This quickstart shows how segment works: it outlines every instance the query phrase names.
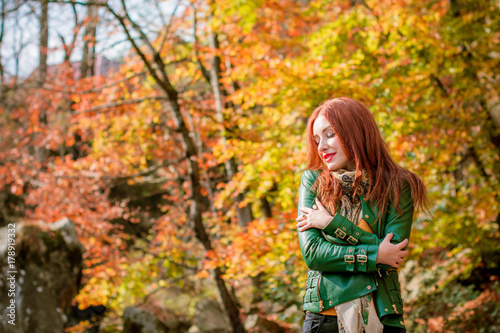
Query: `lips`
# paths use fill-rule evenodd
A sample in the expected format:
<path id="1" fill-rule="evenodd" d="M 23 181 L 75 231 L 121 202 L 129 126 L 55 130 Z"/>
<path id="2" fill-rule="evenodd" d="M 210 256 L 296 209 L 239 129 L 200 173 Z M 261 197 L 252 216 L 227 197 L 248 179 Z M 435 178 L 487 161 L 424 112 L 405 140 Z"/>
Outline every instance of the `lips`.
<path id="1" fill-rule="evenodd" d="M 329 154 L 325 154 L 324 157 L 325 161 L 328 162 L 331 160 L 336 153 L 331 153 Z"/>

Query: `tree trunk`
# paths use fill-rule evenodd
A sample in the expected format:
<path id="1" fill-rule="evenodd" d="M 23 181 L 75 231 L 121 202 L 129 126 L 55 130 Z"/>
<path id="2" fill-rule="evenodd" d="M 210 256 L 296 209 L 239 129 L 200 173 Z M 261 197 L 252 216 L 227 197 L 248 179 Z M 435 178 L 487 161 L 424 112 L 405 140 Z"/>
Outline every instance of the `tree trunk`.
<path id="1" fill-rule="evenodd" d="M 97 8 L 93 4 L 88 6 L 87 18 L 88 22 L 85 28 L 84 35 L 84 44 L 81 65 L 81 78 L 87 77 L 88 75 L 93 76 L 95 73 L 95 42 L 96 36 L 97 14 Z"/>
<path id="2" fill-rule="evenodd" d="M 2 44 L 4 34 L 5 20 L 5 0 L 1 0 L 1 13 L 0 18 L 1 16 L 0 29 L 0 46 L 4 44 Z M 4 90 L 5 82 L 4 71 L 2 63 L 3 63 L 1 53 L 0 51 L 0 83 L 1 87 L 0 96 L 0 104 L 3 100 L 5 95 Z"/>
<path id="3" fill-rule="evenodd" d="M 260 199 L 261 207 L 261 211 L 263 216 L 267 218 L 271 218 L 272 216 L 272 210 L 269 202 L 266 197 L 266 196 L 263 195 Z"/>
<path id="4" fill-rule="evenodd" d="M 207 252 L 213 250 L 209 236 L 203 223 L 202 212 L 206 210 L 204 206 L 204 199 L 201 193 L 201 174 L 198 159 L 198 150 L 193 138 L 195 135 L 189 131 L 181 111 L 179 100 L 179 94 L 175 88 L 171 83 L 167 73 L 165 64 L 160 55 L 159 51 L 155 49 L 147 37 L 137 24 L 131 19 L 127 12 L 125 1 L 121 0 L 125 15 L 121 15 L 116 12 L 107 4 L 108 9 L 118 21 L 124 30 L 128 39 L 136 53 L 141 59 L 152 77 L 158 86 L 167 97 L 170 111 L 175 124 L 175 131 L 181 136 L 181 140 L 185 154 L 186 161 L 189 163 L 188 171 L 192 196 L 189 212 L 189 216 L 197 239 L 201 242 L 204 248 Z M 222 277 L 223 273 L 219 267 L 213 269 L 215 281 L 221 297 L 224 309 L 229 317 L 234 333 L 246 333 L 239 314 L 239 308 L 236 302 L 232 299 L 225 282 Z M 152 53 L 153 57 L 148 58 L 142 49 L 131 35 L 131 29 L 135 30 L 139 35 L 140 40 L 145 44 Z"/>
<path id="5" fill-rule="evenodd" d="M 41 0 L 41 13 L 39 21 L 40 23 L 40 28 L 39 51 L 39 59 L 38 82 L 40 86 L 44 83 L 46 78 L 47 72 L 47 61 L 48 39 L 48 8 L 49 0 Z"/>
<path id="6" fill-rule="evenodd" d="M 215 275 L 215 279 L 223 302 L 224 307 L 226 312 L 229 317 L 232 324 L 234 333 L 245 333 L 246 331 L 241 320 L 239 316 L 239 308 L 236 303 L 231 296 L 223 279 L 221 270 L 217 267 L 214 271 Z"/>
<path id="7" fill-rule="evenodd" d="M 220 83 L 221 61 L 220 57 L 217 55 L 212 56 L 212 64 L 210 72 L 210 81 L 214 95 L 216 115 L 221 128 L 221 139 L 225 147 L 227 139 L 226 136 L 227 129 L 225 125 L 225 121 L 223 112 L 223 108 L 227 105 L 224 102 L 224 96 L 228 94 L 222 88 Z M 239 204 L 244 201 L 245 197 L 244 193 L 239 193 L 236 198 L 238 219 L 238 223 L 241 227 L 245 227 L 253 220 L 253 216 L 250 204 L 240 208 Z M 237 166 L 234 158 L 230 158 L 229 160 L 226 160 L 225 165 L 229 180 L 231 180 L 237 172 Z M 209 45 L 214 50 L 220 50 L 217 34 L 210 30 L 209 37 Z"/>
<path id="8" fill-rule="evenodd" d="M 41 0 L 41 12 L 39 20 L 40 26 L 39 53 L 38 81 L 38 85 L 41 87 L 46 80 L 47 74 L 47 63 L 48 41 L 48 8 L 49 0 Z M 39 123 L 45 127 L 48 123 L 47 110 L 42 106 L 39 111 L 38 116 Z M 47 150 L 42 147 L 36 147 L 36 154 L 38 157 L 39 161 L 44 161 L 47 155 Z M 40 134 L 35 134 L 36 137 Z"/>

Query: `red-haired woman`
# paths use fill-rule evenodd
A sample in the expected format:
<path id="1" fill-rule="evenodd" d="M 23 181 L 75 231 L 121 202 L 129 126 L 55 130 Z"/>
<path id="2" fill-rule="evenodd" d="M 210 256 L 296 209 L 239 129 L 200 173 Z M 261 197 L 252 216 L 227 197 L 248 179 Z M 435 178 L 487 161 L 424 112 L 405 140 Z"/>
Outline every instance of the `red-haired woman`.
<path id="1" fill-rule="evenodd" d="M 302 332 L 341 332 L 352 333 L 367 332 L 405 332 L 402 303 L 397 269 L 407 255 L 406 248 L 410 234 L 414 208 L 429 212 L 429 206 L 426 188 L 419 177 L 394 162 L 371 113 L 362 103 L 349 98 L 335 98 L 324 102 L 312 113 L 307 126 L 307 170 L 303 173 L 299 192 L 298 229 L 299 239 L 303 257 L 309 269 L 306 289 L 303 298 L 303 309 L 306 313 Z"/>

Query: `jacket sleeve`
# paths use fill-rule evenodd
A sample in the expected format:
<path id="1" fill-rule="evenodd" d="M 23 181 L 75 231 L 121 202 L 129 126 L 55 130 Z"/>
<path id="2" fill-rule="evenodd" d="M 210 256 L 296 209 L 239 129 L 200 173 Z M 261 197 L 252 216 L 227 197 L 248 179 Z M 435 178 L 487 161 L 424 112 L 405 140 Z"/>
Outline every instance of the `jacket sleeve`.
<path id="1" fill-rule="evenodd" d="M 334 243 L 325 239 L 322 234 L 322 231 L 316 228 L 311 228 L 302 232 L 298 231 L 299 242 L 304 260 L 309 269 L 325 272 L 372 272 L 377 271 L 376 260 L 378 253 L 378 245 L 374 244 L 347 245 Z M 301 183 L 299 191 L 299 198 L 298 207 L 312 207 L 316 194 L 310 190 L 315 180 L 315 178 L 309 170 L 306 170 L 301 177 Z M 298 210 L 298 217 L 304 214 Z"/>
<path id="2" fill-rule="evenodd" d="M 381 234 L 385 237 L 388 233 L 392 233 L 393 237 L 391 243 L 396 244 L 401 242 L 405 239 L 409 240 L 410 236 L 414 210 L 414 205 L 411 196 L 411 188 L 408 183 L 405 183 L 400 194 L 400 204 L 401 212 L 398 212 L 394 204 L 389 205 L 387 212 L 384 216 L 383 223 L 381 227 Z M 323 229 L 325 233 L 336 236 L 343 231 L 346 234 L 340 234 L 346 239 L 353 236 L 354 240 L 362 244 L 379 245 L 383 240 L 376 235 L 368 232 L 351 223 L 348 219 L 336 213 L 330 223 Z M 387 270 L 394 267 L 387 265 L 376 265 L 383 270 Z"/>

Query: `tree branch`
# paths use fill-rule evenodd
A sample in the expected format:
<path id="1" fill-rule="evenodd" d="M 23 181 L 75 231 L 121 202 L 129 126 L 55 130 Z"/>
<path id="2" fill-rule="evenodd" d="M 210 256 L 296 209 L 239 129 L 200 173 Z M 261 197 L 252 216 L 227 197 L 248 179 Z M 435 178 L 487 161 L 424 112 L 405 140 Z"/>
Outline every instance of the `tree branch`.
<path id="1" fill-rule="evenodd" d="M 197 60 L 198 65 L 201 71 L 203 76 L 208 83 L 211 84 L 210 74 L 202 63 L 200 58 L 199 55 L 198 47 L 197 28 L 197 23 L 196 8 L 192 2 L 191 5 L 193 9 L 193 20 L 194 40 L 194 44 L 195 56 Z"/>
<path id="2" fill-rule="evenodd" d="M 126 8 L 125 0 L 121 0 L 121 1 L 125 15 L 124 17 L 128 19 L 134 29 L 140 36 L 140 37 L 144 44 L 148 46 L 153 56 L 156 52 L 154 48 L 147 37 L 142 30 L 139 25 L 138 25 L 133 21 L 128 13 L 127 6 Z"/>
<path id="3" fill-rule="evenodd" d="M 181 0 L 178 0 L 174 9 L 171 16 L 170 15 L 170 20 L 165 30 L 165 34 L 164 34 L 160 44 L 159 51 L 160 53 L 165 43 L 171 27 L 173 22 L 174 17 L 179 5 L 180 5 Z"/>
<path id="4" fill-rule="evenodd" d="M 49 3 L 68 4 L 74 5 L 89 6 L 96 5 L 94 6 L 106 7 L 107 5 L 106 0 L 98 1 L 100 0 L 92 1 L 84 1 L 66 0 L 68 1 L 60 0 L 49 0 Z"/>
<path id="5" fill-rule="evenodd" d="M 107 109 L 112 108 L 133 104 L 139 103 L 146 100 L 165 100 L 168 98 L 161 96 L 148 96 L 150 97 L 146 97 L 137 99 L 133 99 L 121 101 L 114 103 L 96 106 L 96 107 L 90 109 L 74 112 L 75 115 L 90 113 Z"/>

